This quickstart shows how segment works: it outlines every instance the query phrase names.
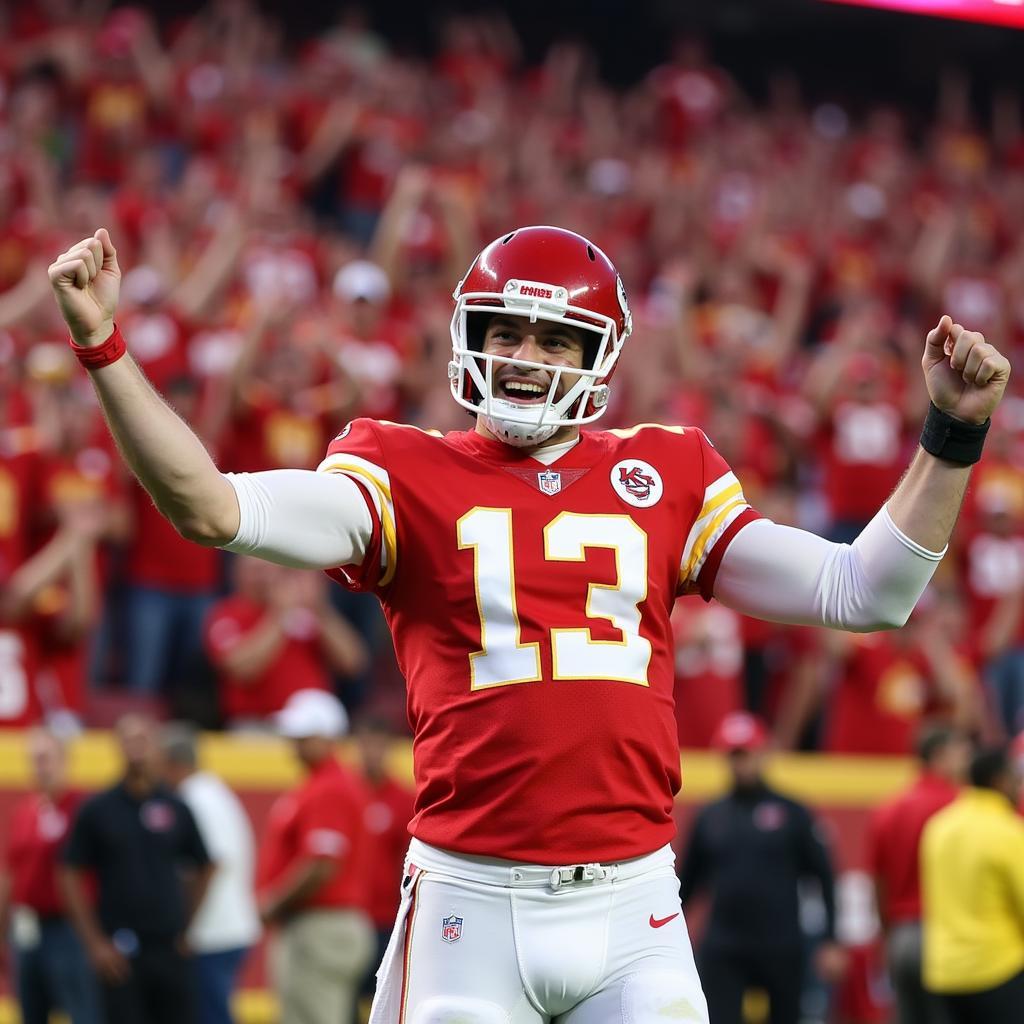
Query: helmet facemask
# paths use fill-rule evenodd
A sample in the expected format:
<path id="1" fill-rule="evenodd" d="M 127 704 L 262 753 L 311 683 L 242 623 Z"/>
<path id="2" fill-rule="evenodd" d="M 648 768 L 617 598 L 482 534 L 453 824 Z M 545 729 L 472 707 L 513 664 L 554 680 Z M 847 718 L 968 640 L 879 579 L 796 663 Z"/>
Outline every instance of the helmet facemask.
<path id="1" fill-rule="evenodd" d="M 599 418 L 607 407 L 609 378 L 629 330 L 629 321 L 621 338 L 617 336 L 615 321 L 596 312 L 569 304 L 565 288 L 525 281 L 507 281 L 504 293 L 479 292 L 455 294 L 456 305 L 451 324 L 454 357 L 448 366 L 452 395 L 461 406 L 481 416 L 494 435 L 514 446 L 542 444 L 564 426 L 582 426 Z M 584 364 L 582 368 L 554 365 L 482 352 L 486 325 L 496 315 L 527 318 L 531 324 L 540 321 L 563 324 L 584 333 Z M 521 405 L 494 395 L 496 368 L 503 364 L 544 371 L 551 377 L 545 401 Z M 558 393 L 564 375 L 577 378 L 559 398 Z"/>

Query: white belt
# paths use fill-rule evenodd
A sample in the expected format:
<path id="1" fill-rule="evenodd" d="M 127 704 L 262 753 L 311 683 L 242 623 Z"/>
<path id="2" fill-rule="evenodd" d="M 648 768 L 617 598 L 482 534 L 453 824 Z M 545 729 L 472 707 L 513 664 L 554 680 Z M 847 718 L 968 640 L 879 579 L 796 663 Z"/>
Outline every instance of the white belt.
<path id="1" fill-rule="evenodd" d="M 601 863 L 593 862 L 559 865 L 535 865 L 501 859 L 461 854 L 435 847 L 412 838 L 406 862 L 406 875 L 411 865 L 423 871 L 445 875 L 453 878 L 512 888 L 547 888 L 554 890 L 583 887 L 614 881 L 622 881 L 665 868 L 673 870 L 674 854 L 668 845 L 648 855 L 621 861 Z"/>

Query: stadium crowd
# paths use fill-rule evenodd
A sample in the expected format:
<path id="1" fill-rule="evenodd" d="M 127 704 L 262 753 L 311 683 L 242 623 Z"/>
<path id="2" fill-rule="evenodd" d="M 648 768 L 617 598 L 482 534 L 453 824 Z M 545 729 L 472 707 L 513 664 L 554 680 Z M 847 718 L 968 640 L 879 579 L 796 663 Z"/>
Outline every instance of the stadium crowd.
<path id="1" fill-rule="evenodd" d="M 626 89 L 603 81 L 595 54 L 578 42 L 555 42 L 540 62 L 528 63 L 513 25 L 501 15 L 448 17 L 432 59 L 400 54 L 353 8 L 327 33 L 296 43 L 251 1 L 222 0 L 159 25 L 144 9 L 71 0 L 0 4 L 0 727 L 105 725 L 104 707 L 164 706 L 205 726 L 268 729 L 295 692 L 333 689 L 358 717 L 364 781 L 377 793 L 363 821 L 381 843 L 370 913 L 379 946 L 390 928 L 409 796 L 381 770 L 389 733 L 376 712 L 403 726 L 401 686 L 374 598 L 334 589 L 325 578 L 185 543 L 126 474 L 68 346 L 43 270 L 56 253 L 100 224 L 109 226 L 126 269 L 118 322 L 137 361 L 195 427 L 226 471 L 316 465 L 345 421 L 364 415 L 446 430 L 469 426 L 448 392 L 450 293 L 481 244 L 519 223 L 563 224 L 599 241 L 622 269 L 636 324 L 602 427 L 656 421 L 701 425 L 742 479 L 749 501 L 770 517 L 852 540 L 892 488 L 916 442 L 924 400 L 918 363 L 923 332 L 943 312 L 996 340 L 1012 359 L 1024 340 L 1024 141 L 1016 99 L 997 96 L 985 125 L 975 119 L 966 80 L 947 73 L 928 120 L 898 106 L 869 108 L 803 97 L 795 79 L 782 75 L 755 101 L 692 38 L 677 41 L 669 60 Z M 861 637 L 757 622 L 691 596 L 676 606 L 677 716 L 681 746 L 717 746 L 736 765 L 767 747 L 906 754 L 924 719 L 982 741 L 1001 740 L 1024 727 L 1024 404 L 1019 393 L 1003 402 L 947 560 L 906 629 Z M 907 961 L 919 989 L 922 903 L 916 867 L 924 819 L 955 798 L 965 766 L 940 777 L 927 741 L 920 781 L 871 831 L 893 982 Z M 836 1004 L 844 1020 L 886 1020 L 890 1005 L 873 1001 L 871 946 L 849 947 L 822 979 L 849 979 Z M 726 797 L 773 843 L 781 799 L 755 778 Z M 738 707 L 760 713 L 773 732 L 753 746 L 720 744 L 721 726 Z M 215 977 L 233 977 L 259 926 L 192 951 L 214 959 Z M 275 890 L 259 907 L 265 924 L 284 933 L 296 894 Z M 26 800 L 25 835 L 51 805 Z M 195 749 L 181 743 L 181 779 L 195 769 Z M 757 872 L 741 871 L 766 897 L 778 895 Z M 286 837 L 269 830 L 260 844 L 278 853 Z M 963 878 L 961 865 L 938 863 L 942 877 Z M 311 994 L 291 967 L 293 998 Z M 91 959 L 118 964 L 99 941 Z M 1009 803 L 974 802 L 1007 817 Z M 972 787 L 995 789 L 991 770 Z"/>
<path id="2" fill-rule="evenodd" d="M 345 421 L 364 415 L 450 431 L 469 424 L 448 393 L 450 294 L 481 243 L 518 224 L 556 223 L 594 238 L 621 268 L 636 323 L 602 427 L 652 421 L 701 425 L 739 475 L 751 504 L 770 517 L 851 540 L 894 486 L 921 428 L 920 339 L 941 311 L 995 339 L 1012 359 L 1024 341 L 1024 139 L 1016 97 L 996 96 L 987 125 L 973 117 L 967 81 L 949 72 L 926 123 L 895 106 L 858 110 L 804 100 L 794 78 L 780 75 L 755 103 L 693 38 L 677 41 L 670 59 L 624 90 L 602 81 L 594 54 L 579 42 L 555 42 L 539 63 L 527 65 L 513 25 L 499 14 L 449 17 L 432 60 L 397 54 L 353 7 L 326 33 L 296 45 L 248 0 L 223 0 L 161 25 L 141 8 L 40 0 L 0 7 L 0 559 L 0 723 L 89 724 L 106 693 L 156 697 L 204 725 L 260 726 L 299 688 L 335 689 L 353 712 L 371 705 L 401 718 L 401 691 L 374 598 L 344 593 L 319 575 L 234 558 L 181 540 L 124 471 L 66 341 L 44 270 L 52 256 L 102 223 L 110 227 L 125 268 L 119 324 L 134 356 L 230 471 L 316 465 Z M 725 713 L 745 706 L 770 720 L 778 747 L 905 754 L 922 719 L 940 719 L 990 741 L 1024 726 L 1024 401 L 1008 397 L 970 491 L 951 554 L 905 630 L 863 637 L 755 622 L 693 597 L 679 601 L 676 617 L 680 745 L 706 746 Z"/>

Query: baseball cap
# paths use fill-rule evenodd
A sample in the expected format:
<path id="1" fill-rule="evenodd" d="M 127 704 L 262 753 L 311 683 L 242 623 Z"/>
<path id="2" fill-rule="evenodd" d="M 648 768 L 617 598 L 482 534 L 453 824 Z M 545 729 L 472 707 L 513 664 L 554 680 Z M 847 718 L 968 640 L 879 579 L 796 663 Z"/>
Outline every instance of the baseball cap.
<path id="1" fill-rule="evenodd" d="M 714 749 L 725 752 L 740 750 L 747 751 L 756 751 L 766 748 L 768 740 L 768 732 L 762 720 L 756 716 L 744 711 L 728 713 L 719 723 L 712 738 L 711 745 Z"/>
<path id="2" fill-rule="evenodd" d="M 389 299 L 391 291 L 389 279 L 385 271 L 379 265 L 367 260 L 353 260 L 339 269 L 334 278 L 332 288 L 336 297 L 352 302 L 362 299 L 375 304 L 382 304 Z"/>
<path id="3" fill-rule="evenodd" d="M 164 294 L 166 290 L 166 282 L 165 275 L 155 267 L 148 265 L 139 265 L 126 273 L 122 281 L 121 290 L 122 297 L 127 301 L 134 304 L 148 304 L 158 301 Z"/>
<path id="4" fill-rule="evenodd" d="M 282 736 L 292 739 L 315 737 L 334 738 L 344 735 L 348 730 L 348 716 L 342 704 L 331 693 L 316 689 L 304 689 L 294 692 L 274 718 L 278 733 Z"/>

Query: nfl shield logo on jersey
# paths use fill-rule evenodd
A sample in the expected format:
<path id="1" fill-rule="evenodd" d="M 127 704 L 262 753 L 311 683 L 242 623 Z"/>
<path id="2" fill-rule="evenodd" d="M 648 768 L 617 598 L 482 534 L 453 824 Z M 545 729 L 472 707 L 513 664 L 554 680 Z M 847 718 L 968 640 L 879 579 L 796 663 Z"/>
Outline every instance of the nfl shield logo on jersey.
<path id="1" fill-rule="evenodd" d="M 453 914 L 442 919 L 442 938 L 445 942 L 452 943 L 457 941 L 461 938 L 462 932 L 463 918 L 456 916 Z"/>
<path id="2" fill-rule="evenodd" d="M 546 470 L 538 474 L 538 485 L 541 491 L 548 495 L 553 495 L 558 493 L 561 489 L 561 474 L 550 470 Z"/>

